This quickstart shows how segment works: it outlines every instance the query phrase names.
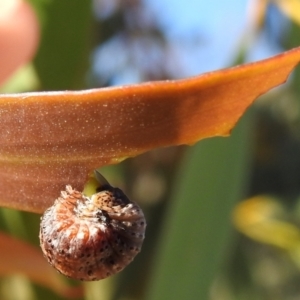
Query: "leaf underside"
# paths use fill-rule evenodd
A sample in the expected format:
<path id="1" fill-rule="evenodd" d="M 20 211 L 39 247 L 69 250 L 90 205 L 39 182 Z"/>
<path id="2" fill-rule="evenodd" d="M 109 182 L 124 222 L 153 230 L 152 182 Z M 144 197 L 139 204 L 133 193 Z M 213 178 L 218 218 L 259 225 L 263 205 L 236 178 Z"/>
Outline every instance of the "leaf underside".
<path id="1" fill-rule="evenodd" d="M 285 81 L 292 70 L 300 60 L 300 48 L 296 48 L 266 60 L 209 73 L 183 80 L 154 82 L 135 85 L 80 91 L 26 93 L 22 94 L 0 95 L 0 116 L 1 120 L 0 133 L 0 205 L 12 208 L 40 213 L 50 206 L 67 184 L 71 184 L 74 188 L 82 190 L 88 176 L 93 169 L 109 164 L 117 163 L 128 157 L 132 157 L 155 148 L 183 144 L 193 144 L 202 139 L 217 136 L 227 136 L 245 111 L 257 97 Z"/>

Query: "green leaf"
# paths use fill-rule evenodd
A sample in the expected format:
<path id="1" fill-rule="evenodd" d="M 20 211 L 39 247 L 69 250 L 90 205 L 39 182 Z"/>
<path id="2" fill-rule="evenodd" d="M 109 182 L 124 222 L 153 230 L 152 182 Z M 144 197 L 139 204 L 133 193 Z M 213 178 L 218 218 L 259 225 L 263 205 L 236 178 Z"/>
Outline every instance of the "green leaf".
<path id="1" fill-rule="evenodd" d="M 33 2 L 36 6 L 42 26 L 42 34 L 40 47 L 35 60 L 35 66 L 41 82 L 43 90 L 58 90 L 83 88 L 88 64 L 89 53 L 91 42 L 91 33 L 92 17 L 91 0 L 74 0 L 70 1 L 62 0 L 53 0 L 51 1 L 43 1 L 40 3 Z"/>
<path id="2" fill-rule="evenodd" d="M 203 141 L 191 149 L 184 164 L 178 183 L 174 192 L 174 198 L 169 209 L 164 229 L 161 238 L 161 243 L 157 258 L 152 280 L 148 292 L 147 300 L 174 299 L 207 299 L 210 287 L 230 242 L 231 225 L 230 220 L 231 211 L 235 203 L 242 196 L 243 184 L 246 176 L 250 149 L 249 128 L 249 122 L 244 119 L 229 139 L 216 138 Z"/>

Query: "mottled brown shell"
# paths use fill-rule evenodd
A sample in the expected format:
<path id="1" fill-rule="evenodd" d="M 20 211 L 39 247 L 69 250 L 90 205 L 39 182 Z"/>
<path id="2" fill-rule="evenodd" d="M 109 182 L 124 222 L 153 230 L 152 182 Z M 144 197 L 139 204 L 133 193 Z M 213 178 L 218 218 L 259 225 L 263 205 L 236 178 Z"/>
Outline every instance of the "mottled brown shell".
<path id="1" fill-rule="evenodd" d="M 55 202 L 53 206 L 46 210 L 41 220 L 40 237 L 41 249 L 51 265 L 61 273 L 71 278 L 88 281 L 103 279 L 120 271 L 132 261 L 136 254 L 140 252 L 143 241 L 146 224 L 143 212 L 138 205 L 130 201 L 120 189 L 112 187 L 108 185 L 106 189 L 95 194 L 90 197 L 85 196 L 68 185 L 66 191 L 62 191 L 60 196 Z"/>

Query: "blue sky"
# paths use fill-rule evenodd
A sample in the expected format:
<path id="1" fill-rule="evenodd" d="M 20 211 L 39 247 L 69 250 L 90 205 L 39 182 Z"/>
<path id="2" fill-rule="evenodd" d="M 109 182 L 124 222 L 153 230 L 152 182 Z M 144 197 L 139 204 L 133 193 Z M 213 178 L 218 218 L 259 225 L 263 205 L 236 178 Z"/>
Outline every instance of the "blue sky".
<path id="1" fill-rule="evenodd" d="M 249 6 L 254 0 L 156 0 L 143 0 L 146 7 L 146 14 L 157 23 L 172 46 L 172 61 L 165 61 L 166 65 L 174 67 L 174 74 L 179 74 L 180 78 L 196 75 L 206 72 L 231 66 L 235 59 L 247 27 Z M 135 68 L 133 63 L 122 69 L 128 60 L 128 52 L 135 51 L 122 44 L 122 39 L 116 37 L 100 47 L 96 53 L 96 62 L 95 66 L 96 72 L 103 75 L 114 74 L 111 84 L 123 84 L 139 82 L 140 78 L 139 70 Z M 276 35 L 280 36 L 289 22 L 273 7 L 268 14 L 267 24 L 273 29 L 258 36 L 251 45 L 248 52 L 248 61 L 254 61 L 274 55 L 282 50 L 276 41 Z M 145 63 L 149 60 L 147 54 L 137 53 L 141 63 Z M 173 60 L 180 57 L 179 62 Z M 117 3 L 117 1 L 108 2 L 106 3 Z M 121 51 L 126 47 L 127 51 Z M 153 69 L 158 66 L 153 65 Z"/>
<path id="2" fill-rule="evenodd" d="M 149 8 L 159 20 L 161 26 L 169 39 L 175 42 L 178 41 L 178 46 L 185 58 L 186 63 L 190 66 L 188 75 L 193 75 L 221 68 L 231 64 L 246 27 L 249 0 L 191 0 L 187 1 L 179 0 L 144 0 Z M 264 35 L 258 37 L 255 44 L 249 52 L 249 60 L 256 60 L 271 56 L 281 51 L 270 44 Z M 190 33 L 198 34 L 202 40 L 197 47 L 188 47 L 190 46 L 179 42 Z M 281 20 L 277 14 L 277 21 Z"/>

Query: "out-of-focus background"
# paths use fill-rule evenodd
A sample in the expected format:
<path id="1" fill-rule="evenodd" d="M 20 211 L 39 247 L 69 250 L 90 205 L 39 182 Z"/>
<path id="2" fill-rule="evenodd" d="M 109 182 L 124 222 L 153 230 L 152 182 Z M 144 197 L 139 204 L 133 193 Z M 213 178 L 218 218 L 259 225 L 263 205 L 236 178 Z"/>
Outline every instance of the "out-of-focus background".
<path id="1" fill-rule="evenodd" d="M 300 69 L 299 67 L 285 85 L 270 92 L 257 101 L 235 128 L 230 138 L 215 138 L 202 141 L 191 147 L 185 146 L 155 150 L 125 161 L 118 165 L 103 167 L 101 171 L 113 185 L 122 187 L 131 199 L 139 203 L 145 212 L 148 225 L 143 249 L 131 265 L 118 275 L 102 281 L 85 284 L 85 299 L 117 300 L 142 299 L 153 300 L 168 299 L 253 300 L 293 300 L 300 297 Z M 33 62 L 20 70 L 2 88 L 2 92 L 16 92 L 30 90 L 56 90 L 89 88 L 136 83 L 155 80 L 178 79 L 268 57 L 300 45 L 300 16 L 299 1 L 230 0 L 192 1 L 170 0 L 31 0 L 40 20 L 42 31 L 40 48 Z M 39 215 L 1 208 L 0 226 L 2 230 L 38 246 Z M 64 299 L 52 292 L 31 283 L 25 277 L 13 275 L 0 280 L 0 298 L 7 300 Z"/>

